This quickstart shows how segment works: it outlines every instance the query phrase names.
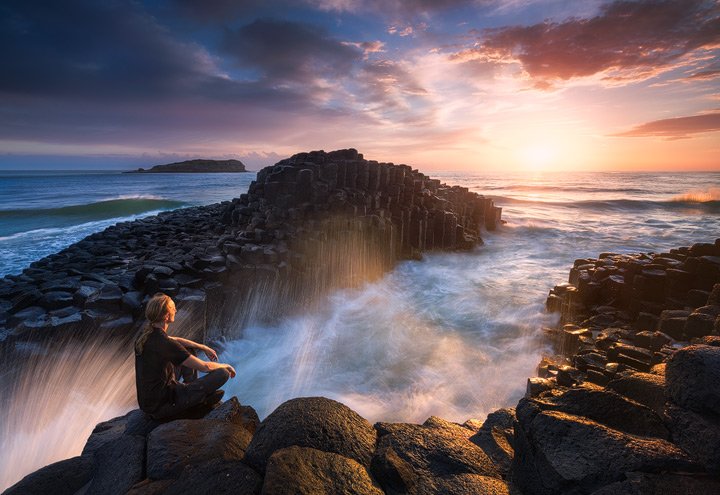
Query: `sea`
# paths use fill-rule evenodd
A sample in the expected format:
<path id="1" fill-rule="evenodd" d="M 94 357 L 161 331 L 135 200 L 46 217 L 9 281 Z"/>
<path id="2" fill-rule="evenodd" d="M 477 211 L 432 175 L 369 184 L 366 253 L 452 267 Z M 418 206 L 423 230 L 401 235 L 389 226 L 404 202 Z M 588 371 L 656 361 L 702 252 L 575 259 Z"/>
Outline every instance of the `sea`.
<path id="1" fill-rule="evenodd" d="M 525 392 L 527 377 L 532 376 L 542 355 L 549 351 L 540 331 L 557 318 L 544 312 L 545 299 L 552 286 L 566 281 L 574 260 L 604 253 L 658 252 L 720 238 L 720 173 L 571 173 L 491 174 L 467 172 L 425 172 L 432 177 L 491 197 L 503 210 L 504 224 L 493 232 L 482 232 L 484 244 L 467 253 L 426 253 L 422 260 L 402 262 L 380 279 L 357 287 L 333 291 L 304 313 L 290 315 L 271 325 L 242 328 L 242 338 L 221 343 L 220 361 L 234 365 L 238 375 L 225 385 L 226 394 L 254 407 L 262 419 L 286 399 L 303 396 L 325 396 L 344 403 L 370 421 L 422 422 L 432 414 L 456 422 L 482 418 L 497 408 L 514 406 Z M 117 222 L 131 220 L 163 211 L 232 199 L 245 192 L 256 174 L 124 174 L 117 172 L 0 172 L 0 276 L 20 273 L 26 265 Z M 28 473 L 51 462 L 78 455 L 94 425 L 135 408 L 131 353 L 107 355 L 103 349 L 80 349 L 75 353 L 58 355 L 51 364 L 20 363 L 24 373 L 10 398 L 0 409 L 0 451 L 7 453 L 0 462 L 0 491 Z"/>

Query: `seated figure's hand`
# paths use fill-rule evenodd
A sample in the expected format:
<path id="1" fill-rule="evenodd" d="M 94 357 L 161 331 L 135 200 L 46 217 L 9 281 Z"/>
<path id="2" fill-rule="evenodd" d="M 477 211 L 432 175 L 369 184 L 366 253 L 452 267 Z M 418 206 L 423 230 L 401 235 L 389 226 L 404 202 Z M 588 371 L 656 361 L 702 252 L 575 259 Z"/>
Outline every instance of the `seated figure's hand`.
<path id="1" fill-rule="evenodd" d="M 236 372 L 235 370 L 231 365 L 227 364 L 226 363 L 225 367 L 230 374 L 230 377 L 233 378 L 236 376 Z"/>
<path id="2" fill-rule="evenodd" d="M 203 351 L 205 353 L 209 360 L 213 361 L 217 361 L 218 359 L 217 353 L 211 348 L 207 346 L 204 346 Z"/>

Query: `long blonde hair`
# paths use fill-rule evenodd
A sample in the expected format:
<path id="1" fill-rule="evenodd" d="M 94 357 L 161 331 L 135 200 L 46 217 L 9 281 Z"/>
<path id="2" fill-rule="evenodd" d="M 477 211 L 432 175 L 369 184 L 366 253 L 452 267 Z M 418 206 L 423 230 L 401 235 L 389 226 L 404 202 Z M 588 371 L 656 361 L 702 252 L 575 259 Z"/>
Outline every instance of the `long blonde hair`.
<path id="1" fill-rule="evenodd" d="M 135 353 L 138 355 L 142 354 L 144 347 L 146 341 L 153 329 L 153 324 L 163 322 L 165 317 L 171 310 L 174 306 L 173 300 L 167 295 L 163 293 L 156 293 L 146 304 L 145 314 L 147 321 L 135 343 Z"/>

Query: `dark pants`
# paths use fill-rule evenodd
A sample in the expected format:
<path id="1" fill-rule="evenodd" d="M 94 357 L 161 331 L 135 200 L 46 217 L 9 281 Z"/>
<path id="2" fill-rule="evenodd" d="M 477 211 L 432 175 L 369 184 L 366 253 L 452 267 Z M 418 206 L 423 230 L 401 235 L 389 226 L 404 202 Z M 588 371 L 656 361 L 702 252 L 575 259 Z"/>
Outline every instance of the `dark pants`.
<path id="1" fill-rule="evenodd" d="M 186 367 L 180 366 L 176 368 L 176 378 L 178 381 L 182 378 L 183 381 L 176 384 L 174 403 L 162 405 L 157 411 L 153 412 L 151 416 L 155 419 L 164 419 L 182 415 L 187 410 L 203 403 L 214 394 L 214 392 L 224 385 L 230 377 L 230 373 L 225 369 L 220 369 L 214 370 L 202 377 L 198 377 L 198 371 Z M 194 356 L 194 349 L 188 349 Z"/>

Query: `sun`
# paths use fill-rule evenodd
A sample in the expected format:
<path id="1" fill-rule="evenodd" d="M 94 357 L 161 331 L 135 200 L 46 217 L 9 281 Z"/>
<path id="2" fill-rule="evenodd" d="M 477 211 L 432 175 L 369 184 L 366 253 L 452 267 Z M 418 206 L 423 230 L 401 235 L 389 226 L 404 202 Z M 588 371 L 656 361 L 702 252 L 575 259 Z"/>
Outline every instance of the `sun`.
<path id="1" fill-rule="evenodd" d="M 553 148 L 544 144 L 537 144 L 523 149 L 520 156 L 522 164 L 527 168 L 534 171 L 541 171 L 553 167 L 556 156 L 556 152 Z"/>

